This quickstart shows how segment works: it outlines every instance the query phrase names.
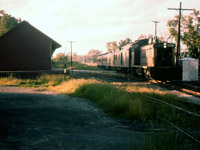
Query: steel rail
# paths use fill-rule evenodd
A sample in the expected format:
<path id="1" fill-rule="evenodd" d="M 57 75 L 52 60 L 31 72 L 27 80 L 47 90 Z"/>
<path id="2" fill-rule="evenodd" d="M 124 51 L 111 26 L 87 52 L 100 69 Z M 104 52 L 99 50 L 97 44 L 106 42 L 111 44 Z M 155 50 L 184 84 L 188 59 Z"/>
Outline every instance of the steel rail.
<path id="1" fill-rule="evenodd" d="M 193 136 L 193 135 L 188 132 L 184 130 L 172 123 L 166 120 L 161 118 L 163 120 L 179 131 L 194 141 L 199 144 L 200 144 L 200 140 L 199 140 Z"/>
<path id="2" fill-rule="evenodd" d="M 174 108 L 178 110 L 186 113 L 190 115 L 197 116 L 195 117 L 200 117 L 200 114 L 195 113 L 184 109 L 180 107 L 174 105 L 160 100 L 156 98 L 149 96 L 144 96 L 144 95 L 142 96 L 147 98 L 152 100 L 150 101 L 153 101 L 160 104 L 170 107 Z M 82 77 L 86 77 L 82 74 L 81 75 L 74 72 L 74 74 L 73 75 L 78 77 L 78 78 Z"/>
<path id="3" fill-rule="evenodd" d="M 158 99 L 148 96 L 143 96 L 150 99 L 152 99 L 151 101 L 155 102 L 156 100 L 156 103 L 162 104 L 168 106 L 168 107 L 172 107 L 179 110 L 180 111 L 182 111 L 190 115 L 193 115 L 197 117 L 200 117 L 200 115 L 189 111 L 174 105 L 170 104 L 166 102 L 161 101 Z M 199 144 L 200 144 L 200 140 L 199 140 L 193 136 L 193 135 L 177 126 L 174 124 L 164 119 L 159 117 L 162 121 L 163 120 L 179 131 L 194 141 Z"/>
<path id="4" fill-rule="evenodd" d="M 194 115 L 195 116 L 200 117 L 200 115 L 189 111 L 181 108 L 177 106 L 170 104 L 166 102 L 161 101 L 158 99 L 148 96 L 143 96 L 152 100 L 149 100 L 160 104 L 161 104 L 165 105 L 169 107 L 172 107 L 179 110 L 184 112 L 190 115 Z M 159 117 L 162 121 L 163 120 L 179 131 L 194 141 L 199 144 L 200 144 L 200 140 L 199 140 L 193 136 L 193 135 L 177 126 L 174 124 L 164 119 Z"/>
<path id="5" fill-rule="evenodd" d="M 174 108 L 178 110 L 186 113 L 190 115 L 193 115 L 197 117 L 200 117 L 200 114 L 195 114 L 197 113 L 191 112 L 189 111 L 174 105 L 160 100 L 156 98 L 149 96 L 144 96 L 143 94 L 143 97 L 146 97 L 149 101 L 157 103 L 163 105 Z M 199 144 L 200 144 L 200 140 L 199 140 L 196 138 L 191 134 L 184 130 L 172 123 L 164 119 L 159 117 L 160 119 L 164 121 L 170 125 L 174 128 L 178 130 L 180 132 L 185 135 L 192 140 Z M 82 75 L 72 74 L 79 77 L 84 76 Z"/>
<path id="6" fill-rule="evenodd" d="M 151 101 L 164 105 L 166 105 L 166 106 L 174 108 L 178 110 L 186 113 L 190 115 L 197 116 L 195 117 L 200 117 L 200 114 L 195 113 L 184 109 L 180 107 L 174 105 L 160 100 L 149 96 L 144 96 L 143 94 L 143 97 L 145 97 L 149 99 L 151 99 Z"/>

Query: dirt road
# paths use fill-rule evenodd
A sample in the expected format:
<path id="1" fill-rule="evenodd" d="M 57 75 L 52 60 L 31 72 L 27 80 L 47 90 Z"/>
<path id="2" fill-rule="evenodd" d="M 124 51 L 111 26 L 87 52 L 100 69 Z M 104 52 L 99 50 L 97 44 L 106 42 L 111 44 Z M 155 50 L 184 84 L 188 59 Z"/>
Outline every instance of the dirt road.
<path id="1" fill-rule="evenodd" d="M 144 138 L 144 133 L 131 131 L 128 126 L 122 125 L 118 119 L 114 119 L 108 116 L 94 104 L 91 101 L 59 94 L 47 91 L 39 91 L 35 89 L 27 89 L 15 87 L 4 87 L 0 86 L 0 149 L 7 150 L 15 149 L 24 150 L 30 149 L 53 150 L 70 150 L 83 149 L 92 150 L 133 149 L 131 148 L 137 149 L 143 144 Z"/>

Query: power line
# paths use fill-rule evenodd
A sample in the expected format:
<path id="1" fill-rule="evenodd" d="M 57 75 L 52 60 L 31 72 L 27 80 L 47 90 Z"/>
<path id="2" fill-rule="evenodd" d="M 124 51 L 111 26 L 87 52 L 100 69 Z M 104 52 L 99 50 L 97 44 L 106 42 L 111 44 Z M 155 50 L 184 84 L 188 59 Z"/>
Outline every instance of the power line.
<path id="1" fill-rule="evenodd" d="M 70 51 L 71 49 L 71 68 L 72 66 L 72 62 L 73 64 L 72 59 L 72 43 L 76 42 L 74 41 L 66 41 L 70 43 L 71 47 Z"/>
<path id="2" fill-rule="evenodd" d="M 180 32 L 181 28 L 180 30 L 181 22 L 181 11 L 184 10 L 190 11 L 194 9 L 182 9 L 182 4 L 180 1 L 180 8 L 168 8 L 168 10 L 179 10 L 179 17 L 178 32 L 178 36 L 177 47 L 177 51 L 176 60 L 177 58 L 176 63 L 177 67 L 180 63 L 179 64 L 180 56 L 180 34 L 181 30 Z"/>

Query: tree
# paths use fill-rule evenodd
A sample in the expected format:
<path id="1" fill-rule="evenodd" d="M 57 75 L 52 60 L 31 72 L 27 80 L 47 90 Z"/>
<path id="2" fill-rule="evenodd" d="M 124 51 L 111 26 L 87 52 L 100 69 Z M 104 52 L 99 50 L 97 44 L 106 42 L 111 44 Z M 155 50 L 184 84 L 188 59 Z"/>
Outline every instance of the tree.
<path id="1" fill-rule="evenodd" d="M 131 43 L 132 40 L 128 37 L 124 40 L 120 40 L 119 45 L 119 47 L 122 47 L 126 45 Z"/>
<path id="2" fill-rule="evenodd" d="M 62 53 L 57 53 L 55 59 L 57 60 L 55 61 L 64 60 L 68 60 L 64 53 L 60 52 Z"/>
<path id="3" fill-rule="evenodd" d="M 138 40 L 147 39 L 148 37 L 146 35 L 142 34 L 138 37 Z"/>
<path id="4" fill-rule="evenodd" d="M 116 49 L 118 49 L 118 45 L 116 41 L 112 41 L 107 43 L 106 42 L 107 52 L 111 52 Z"/>
<path id="5" fill-rule="evenodd" d="M 112 41 L 107 43 L 106 42 L 107 52 L 111 52 L 126 45 L 131 43 L 133 41 L 128 37 L 124 40 L 120 40 L 120 42 L 118 42 L 118 45 L 116 41 Z"/>
<path id="6" fill-rule="evenodd" d="M 194 58 L 199 58 L 200 44 L 200 12 L 195 10 L 190 15 L 186 16 L 182 16 L 182 18 L 181 23 L 182 21 L 181 28 L 181 41 L 187 46 L 189 51 L 189 55 Z M 174 16 L 176 17 L 172 20 L 169 20 L 167 24 L 169 28 L 170 36 L 171 37 L 175 38 L 177 41 L 178 29 L 178 16 Z"/>
<path id="7" fill-rule="evenodd" d="M 5 14 L 5 11 L 4 10 L 0 10 L 0 16 Z"/>
<path id="8" fill-rule="evenodd" d="M 97 56 L 102 53 L 102 51 L 93 49 L 91 49 L 90 51 L 89 49 L 87 56 L 86 54 L 86 58 L 87 62 L 91 62 L 92 61 L 94 63 L 96 63 L 97 59 Z"/>
<path id="9" fill-rule="evenodd" d="M 22 20 L 20 18 L 19 20 L 14 17 L 13 17 L 5 12 L 4 10 L 0 10 L 0 36 L 4 34 L 13 28 L 17 26 L 16 25 Z"/>

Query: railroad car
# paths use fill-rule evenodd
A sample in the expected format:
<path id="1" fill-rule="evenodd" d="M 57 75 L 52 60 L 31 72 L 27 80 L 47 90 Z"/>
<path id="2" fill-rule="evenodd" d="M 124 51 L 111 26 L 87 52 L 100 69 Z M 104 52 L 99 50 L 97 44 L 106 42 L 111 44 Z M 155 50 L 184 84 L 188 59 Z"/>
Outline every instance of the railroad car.
<path id="1" fill-rule="evenodd" d="M 144 40 L 139 40 L 115 50 L 109 53 L 102 54 L 97 57 L 97 63 L 98 67 L 120 71 L 124 72 L 135 73 L 146 76 L 146 77 L 151 78 L 162 80 L 175 80 L 180 78 L 181 74 L 181 68 L 177 67 L 176 65 L 175 48 L 175 44 L 171 43 L 149 43 L 149 39 L 142 39 Z"/>
<path id="2" fill-rule="evenodd" d="M 110 63 L 113 61 L 111 61 L 112 57 L 112 53 L 103 53 L 105 54 L 98 55 L 97 60 L 97 65 L 100 69 L 101 68 L 109 70 L 112 68 L 110 67 L 114 65 Z"/>

